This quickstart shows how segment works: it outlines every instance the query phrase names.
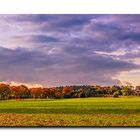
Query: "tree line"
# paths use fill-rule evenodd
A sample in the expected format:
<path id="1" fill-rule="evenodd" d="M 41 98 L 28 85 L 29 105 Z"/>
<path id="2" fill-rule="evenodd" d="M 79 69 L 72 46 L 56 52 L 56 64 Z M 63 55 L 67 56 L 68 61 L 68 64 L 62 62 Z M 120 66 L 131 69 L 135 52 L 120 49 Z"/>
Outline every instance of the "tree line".
<path id="1" fill-rule="evenodd" d="M 131 86 L 109 86 L 105 87 L 99 86 L 96 85 L 96 86 L 85 85 L 81 86 L 64 86 L 48 88 L 29 88 L 24 85 L 16 86 L 12 86 L 5 84 L 0 84 L 0 100 L 17 99 L 15 100 L 22 99 L 52 99 L 71 98 L 78 98 L 97 97 L 110 97 L 129 96 L 140 96 L 140 86 L 137 86 L 135 89 Z"/>

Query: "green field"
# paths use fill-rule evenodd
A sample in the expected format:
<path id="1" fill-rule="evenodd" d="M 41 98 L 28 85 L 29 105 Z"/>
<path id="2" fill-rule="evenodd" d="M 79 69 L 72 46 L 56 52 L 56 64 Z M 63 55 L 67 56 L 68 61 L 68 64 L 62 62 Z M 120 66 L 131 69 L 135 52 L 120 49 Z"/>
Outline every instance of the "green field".
<path id="1" fill-rule="evenodd" d="M 66 99 L 44 100 L 20 100 L 16 101 L 14 100 L 0 101 L 0 126 L 140 126 L 140 98 L 138 97 L 124 97 L 120 98 L 88 98 Z"/>

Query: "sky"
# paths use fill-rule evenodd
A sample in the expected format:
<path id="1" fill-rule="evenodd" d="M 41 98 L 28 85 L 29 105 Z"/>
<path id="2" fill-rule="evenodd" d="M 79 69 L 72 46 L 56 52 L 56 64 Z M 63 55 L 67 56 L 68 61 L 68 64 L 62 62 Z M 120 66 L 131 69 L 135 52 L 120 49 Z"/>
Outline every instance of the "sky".
<path id="1" fill-rule="evenodd" d="M 135 86 L 140 84 L 140 15 L 123 15 L 87 14 L 79 15 L 81 14 L 74 15 L 44 14 L 10 15 L 0 15 L 0 81 L 9 83 L 11 85 L 25 84 L 30 87 L 34 86 L 35 87 L 41 86 L 46 87 L 66 85 L 100 85 L 104 86 L 113 85 L 120 85 L 128 82 Z"/>

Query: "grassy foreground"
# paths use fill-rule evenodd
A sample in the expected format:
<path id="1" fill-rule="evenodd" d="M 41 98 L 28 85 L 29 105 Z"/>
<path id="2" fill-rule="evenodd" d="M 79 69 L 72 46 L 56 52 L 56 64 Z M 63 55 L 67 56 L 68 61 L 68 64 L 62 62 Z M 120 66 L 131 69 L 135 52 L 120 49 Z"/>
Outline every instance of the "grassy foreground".
<path id="1" fill-rule="evenodd" d="M 0 126 L 140 126 L 140 97 L 125 97 L 121 98 L 90 98 L 70 99 L 66 99 L 44 100 L 24 100 L 16 101 L 14 100 L 0 101 Z"/>

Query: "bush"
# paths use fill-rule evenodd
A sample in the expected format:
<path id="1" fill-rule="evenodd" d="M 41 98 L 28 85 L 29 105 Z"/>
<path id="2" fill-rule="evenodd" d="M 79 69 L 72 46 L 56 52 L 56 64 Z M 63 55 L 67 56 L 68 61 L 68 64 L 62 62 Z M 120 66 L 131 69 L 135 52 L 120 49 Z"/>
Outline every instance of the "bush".
<path id="1" fill-rule="evenodd" d="M 113 97 L 119 97 L 119 92 L 117 91 L 113 93 Z"/>

